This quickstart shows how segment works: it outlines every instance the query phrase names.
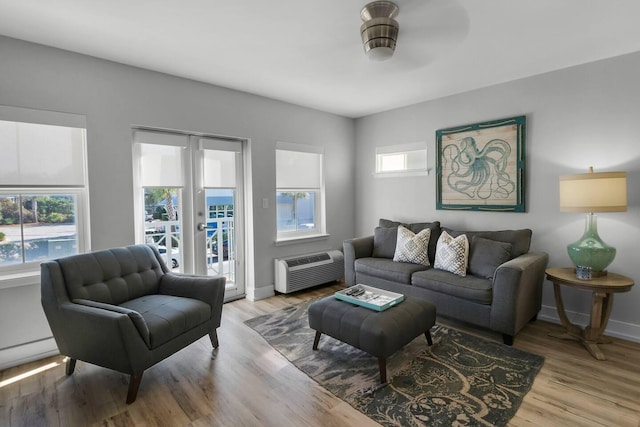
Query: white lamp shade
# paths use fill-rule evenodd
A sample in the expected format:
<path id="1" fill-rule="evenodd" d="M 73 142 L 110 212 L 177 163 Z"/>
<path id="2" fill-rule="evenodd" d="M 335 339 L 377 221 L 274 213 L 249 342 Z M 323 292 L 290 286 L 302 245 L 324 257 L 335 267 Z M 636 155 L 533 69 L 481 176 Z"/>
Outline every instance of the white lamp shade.
<path id="1" fill-rule="evenodd" d="M 627 187 L 626 172 L 603 172 L 601 173 L 590 173 L 571 175 L 565 175 L 560 177 L 559 185 L 560 199 L 560 208 L 561 212 L 623 212 L 627 210 Z"/>

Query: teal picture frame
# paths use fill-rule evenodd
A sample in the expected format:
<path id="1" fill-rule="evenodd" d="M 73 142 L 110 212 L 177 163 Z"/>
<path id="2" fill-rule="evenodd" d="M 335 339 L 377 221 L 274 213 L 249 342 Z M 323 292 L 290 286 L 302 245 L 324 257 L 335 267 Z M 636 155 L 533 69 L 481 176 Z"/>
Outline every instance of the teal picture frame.
<path id="1" fill-rule="evenodd" d="M 526 115 L 436 130 L 436 210 L 511 212 L 525 212 L 526 146 Z"/>

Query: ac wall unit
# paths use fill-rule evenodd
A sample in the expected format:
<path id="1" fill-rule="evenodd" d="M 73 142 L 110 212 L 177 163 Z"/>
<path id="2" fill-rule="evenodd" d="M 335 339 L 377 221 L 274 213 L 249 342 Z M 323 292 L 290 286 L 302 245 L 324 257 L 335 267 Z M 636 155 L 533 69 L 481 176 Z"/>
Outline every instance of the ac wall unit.
<path id="1" fill-rule="evenodd" d="M 329 282 L 339 280 L 344 277 L 344 257 L 342 252 L 337 250 L 297 256 L 275 260 L 275 290 L 282 293 L 288 293 L 293 292 Z"/>

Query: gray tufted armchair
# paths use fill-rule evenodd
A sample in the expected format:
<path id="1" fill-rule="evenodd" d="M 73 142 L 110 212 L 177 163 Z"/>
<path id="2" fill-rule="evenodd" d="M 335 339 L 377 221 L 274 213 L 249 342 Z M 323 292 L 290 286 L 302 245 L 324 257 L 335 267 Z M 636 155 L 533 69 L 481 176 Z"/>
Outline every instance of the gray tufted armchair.
<path id="1" fill-rule="evenodd" d="M 72 375 L 77 359 L 131 375 L 126 403 L 135 401 L 144 370 L 208 334 L 214 348 L 219 347 L 216 329 L 220 325 L 226 278 L 174 274 L 169 272 L 156 248 L 144 244 L 112 249 L 76 255 L 41 264 L 41 301 L 60 353 L 68 357 L 66 373 Z"/>

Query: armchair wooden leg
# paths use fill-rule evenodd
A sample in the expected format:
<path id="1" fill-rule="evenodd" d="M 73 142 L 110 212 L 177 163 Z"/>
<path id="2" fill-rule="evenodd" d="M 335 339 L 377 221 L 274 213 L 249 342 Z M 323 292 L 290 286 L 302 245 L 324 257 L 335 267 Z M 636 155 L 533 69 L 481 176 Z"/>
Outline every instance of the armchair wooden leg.
<path id="1" fill-rule="evenodd" d="M 214 349 L 219 347 L 219 343 L 216 329 L 215 329 L 209 333 L 210 340 L 212 345 Z"/>
<path id="2" fill-rule="evenodd" d="M 126 403 L 129 404 L 133 403 L 136 399 L 138 390 L 142 379 L 143 372 L 139 374 L 135 374 L 131 375 L 129 385 Z"/>
<path id="3" fill-rule="evenodd" d="M 503 343 L 506 345 L 511 346 L 513 345 L 514 337 L 513 335 L 505 334 L 503 334 Z"/>
<path id="4" fill-rule="evenodd" d="M 75 369 L 76 361 L 76 359 L 68 358 L 66 365 L 66 375 L 68 376 L 72 375 Z"/>
<path id="5" fill-rule="evenodd" d="M 315 338 L 314 336 L 314 341 L 312 349 L 315 350 L 317 350 L 320 338 L 322 334 L 320 331 L 316 331 Z"/>
<path id="6" fill-rule="evenodd" d="M 424 334 L 427 340 L 429 346 L 433 345 L 432 337 L 430 333 L 430 331 L 426 331 Z"/>

